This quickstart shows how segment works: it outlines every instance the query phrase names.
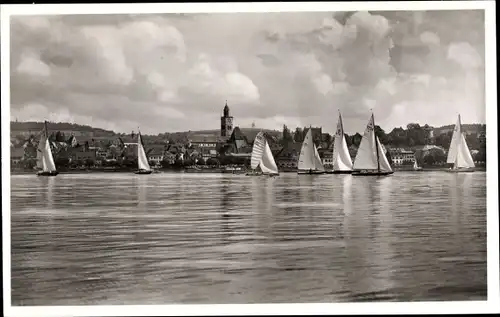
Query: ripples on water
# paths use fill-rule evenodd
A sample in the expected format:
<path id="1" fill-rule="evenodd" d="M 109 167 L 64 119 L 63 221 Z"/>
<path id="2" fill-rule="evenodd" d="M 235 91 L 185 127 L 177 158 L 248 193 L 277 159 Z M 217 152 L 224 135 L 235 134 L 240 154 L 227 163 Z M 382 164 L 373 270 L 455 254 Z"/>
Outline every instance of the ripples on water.
<path id="1" fill-rule="evenodd" d="M 349 175 L 299 175 L 287 172 L 276 178 L 248 177 L 242 175 L 169 173 L 145 175 L 115 174 L 61 174 L 56 177 L 12 176 L 11 220 L 12 224 L 12 305 L 63 305 L 205 303 L 261 303 L 440 300 L 486 300 L 486 173 L 399 172 L 387 177 L 353 177 Z"/>

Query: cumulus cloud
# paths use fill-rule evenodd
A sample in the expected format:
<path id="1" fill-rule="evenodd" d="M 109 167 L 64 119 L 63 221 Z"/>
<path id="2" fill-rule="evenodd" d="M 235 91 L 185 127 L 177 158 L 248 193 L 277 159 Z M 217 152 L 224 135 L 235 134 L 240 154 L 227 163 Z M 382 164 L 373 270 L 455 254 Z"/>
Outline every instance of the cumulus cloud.
<path id="1" fill-rule="evenodd" d="M 428 44 L 429 45 L 438 45 L 440 44 L 440 40 L 438 36 L 434 33 L 432 32 L 426 31 L 420 34 L 420 40 L 424 43 Z"/>
<path id="2" fill-rule="evenodd" d="M 39 57 L 32 52 L 28 52 L 26 51 L 22 53 L 21 60 L 16 69 L 17 73 L 28 75 L 26 76 L 43 77 L 49 77 L 51 72 L 51 71 L 48 65 L 41 61 Z"/>
<path id="3" fill-rule="evenodd" d="M 436 125 L 451 124 L 454 119 L 446 111 L 462 112 L 465 122 L 484 122 L 484 38 L 480 37 L 483 17 L 471 11 L 471 23 L 461 23 L 468 12 L 440 11 L 414 14 L 402 12 L 338 12 L 252 13 L 175 15 L 171 14 L 133 15 L 18 16 L 11 19 L 11 117 L 20 120 L 32 119 L 70 121 L 126 132 L 139 128 L 146 133 L 218 128 L 221 110 L 227 100 L 236 125 L 249 126 L 254 122 L 262 128 L 281 128 L 284 123 L 292 128 L 312 124 L 332 133 L 335 129 L 337 108 L 343 113 L 347 133 L 362 132 L 373 108 L 378 124 L 387 129 L 414 121 Z"/>
<path id="4" fill-rule="evenodd" d="M 460 65 L 465 69 L 472 69 L 480 67 L 482 64 L 482 59 L 478 52 L 472 47 L 470 43 L 464 42 L 457 43 L 451 43 L 448 48 L 447 58 L 454 61 Z"/>

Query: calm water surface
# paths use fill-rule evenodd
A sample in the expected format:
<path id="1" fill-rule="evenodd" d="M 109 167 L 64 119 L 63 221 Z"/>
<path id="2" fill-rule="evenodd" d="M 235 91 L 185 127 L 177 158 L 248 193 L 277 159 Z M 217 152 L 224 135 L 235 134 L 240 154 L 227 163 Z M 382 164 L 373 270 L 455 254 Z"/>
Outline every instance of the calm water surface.
<path id="1" fill-rule="evenodd" d="M 456 174 L 441 172 L 398 172 L 388 177 L 353 177 L 349 175 L 299 175 L 287 172 L 276 178 L 248 177 L 241 175 L 168 173 L 147 175 L 121 174 L 61 174 L 54 178 L 25 175 L 12 176 L 12 305 L 64 305 L 206 303 L 259 303 L 439 300 L 486 300 L 486 172 Z"/>

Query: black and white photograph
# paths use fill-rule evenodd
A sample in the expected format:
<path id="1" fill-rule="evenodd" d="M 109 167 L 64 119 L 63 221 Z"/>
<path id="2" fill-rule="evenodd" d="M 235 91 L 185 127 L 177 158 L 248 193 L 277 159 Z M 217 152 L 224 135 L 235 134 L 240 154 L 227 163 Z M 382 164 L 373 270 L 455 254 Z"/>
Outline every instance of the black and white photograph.
<path id="1" fill-rule="evenodd" d="M 392 313 L 499 313 L 498 174 L 495 1 L 217 3 L 2 5 L 2 203 L 4 316 L 98 316 Z"/>

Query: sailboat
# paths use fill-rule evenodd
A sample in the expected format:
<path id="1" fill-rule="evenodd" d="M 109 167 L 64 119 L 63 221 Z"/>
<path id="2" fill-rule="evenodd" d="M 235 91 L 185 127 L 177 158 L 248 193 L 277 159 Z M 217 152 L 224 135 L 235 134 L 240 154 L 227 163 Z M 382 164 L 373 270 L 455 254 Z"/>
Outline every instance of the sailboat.
<path id="1" fill-rule="evenodd" d="M 414 171 L 422 171 L 422 167 L 420 167 L 418 166 L 416 158 L 415 157 L 413 168 Z"/>
<path id="2" fill-rule="evenodd" d="M 302 145 L 298 163 L 298 174 L 321 174 L 325 173 L 325 170 L 318 152 L 316 147 L 313 141 L 312 134 L 312 128 L 310 128 L 307 133 L 305 137 Z"/>
<path id="3" fill-rule="evenodd" d="M 339 120 L 337 125 L 337 129 L 336 133 L 334 137 L 333 160 L 333 171 L 328 173 L 343 174 L 348 174 L 352 173 L 353 164 L 350 156 L 345 137 L 343 128 L 343 124 L 341 115 L 339 110 Z"/>
<path id="4" fill-rule="evenodd" d="M 384 150 L 375 132 L 375 126 L 373 112 L 366 128 L 358 149 L 358 151 L 353 166 L 353 175 L 363 175 L 384 176 L 394 173 L 384 152 Z"/>
<path id="5" fill-rule="evenodd" d="M 473 172 L 475 168 L 475 165 L 467 144 L 464 133 L 462 131 L 461 122 L 461 118 L 459 114 L 458 117 L 453 134 L 448 153 L 447 162 L 449 164 L 453 164 L 449 171 L 454 172 Z"/>
<path id="6" fill-rule="evenodd" d="M 50 142 L 48 138 L 48 134 L 47 121 L 44 121 L 44 128 L 37 150 L 37 168 L 42 170 L 36 173 L 39 176 L 55 176 L 59 173 L 56 168 L 50 146 Z"/>
<path id="7" fill-rule="evenodd" d="M 150 174 L 152 173 L 152 169 L 151 169 L 146 156 L 143 144 L 141 135 L 139 130 L 138 135 L 137 145 L 138 165 L 138 170 L 133 173 L 138 174 Z"/>
<path id="8" fill-rule="evenodd" d="M 248 176 L 255 176 L 264 175 L 275 176 L 279 175 L 279 171 L 271 151 L 269 144 L 262 131 L 257 134 L 254 142 L 251 157 L 251 171 L 246 174 Z M 257 171 L 258 166 L 262 172 Z"/>

